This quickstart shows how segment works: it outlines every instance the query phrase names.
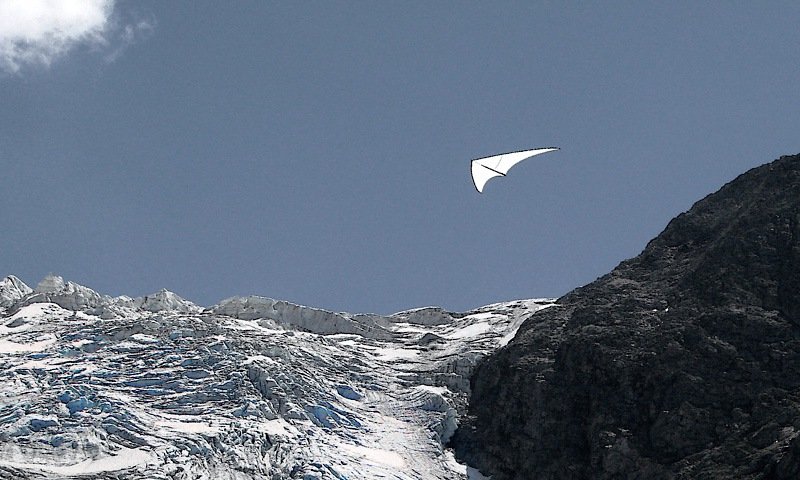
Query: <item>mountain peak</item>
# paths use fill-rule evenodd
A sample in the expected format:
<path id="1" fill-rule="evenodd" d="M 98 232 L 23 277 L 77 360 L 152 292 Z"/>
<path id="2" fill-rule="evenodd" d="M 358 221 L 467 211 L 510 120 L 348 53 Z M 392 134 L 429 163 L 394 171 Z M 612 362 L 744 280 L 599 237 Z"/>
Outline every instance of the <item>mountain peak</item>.
<path id="1" fill-rule="evenodd" d="M 558 299 L 558 306 L 534 315 L 523 324 L 514 340 L 483 363 L 472 378 L 473 390 L 469 417 L 455 437 L 460 454 L 500 480 L 511 478 L 567 478 L 618 478 L 795 478 L 800 466 L 800 434 L 781 435 L 794 429 L 800 402 L 795 396 L 800 386 L 800 178 L 800 155 L 784 157 L 746 172 L 677 217 L 637 257 L 625 261 L 607 275 Z M 764 473 L 764 477 L 749 477 L 755 470 Z M 755 442 L 754 431 L 764 438 Z"/>

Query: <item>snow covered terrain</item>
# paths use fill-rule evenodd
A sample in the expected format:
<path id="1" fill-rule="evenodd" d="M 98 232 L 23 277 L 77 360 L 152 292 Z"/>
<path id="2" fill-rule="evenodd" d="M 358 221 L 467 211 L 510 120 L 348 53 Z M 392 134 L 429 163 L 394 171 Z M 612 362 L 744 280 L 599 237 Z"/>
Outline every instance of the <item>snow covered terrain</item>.
<path id="1" fill-rule="evenodd" d="M 450 313 L 434 307 L 406 311 L 389 316 L 334 313 L 261 297 L 236 297 L 204 309 L 166 290 L 143 298 L 111 297 L 50 275 L 33 290 L 13 276 L 0 281 L 0 479 L 133 479 L 208 480 L 290 479 L 449 479 L 482 478 L 478 472 L 458 463 L 444 446 L 454 431 L 469 394 L 469 373 L 480 358 L 510 340 L 524 319 L 550 304 L 550 300 L 526 300 L 496 304 L 465 313 Z"/>

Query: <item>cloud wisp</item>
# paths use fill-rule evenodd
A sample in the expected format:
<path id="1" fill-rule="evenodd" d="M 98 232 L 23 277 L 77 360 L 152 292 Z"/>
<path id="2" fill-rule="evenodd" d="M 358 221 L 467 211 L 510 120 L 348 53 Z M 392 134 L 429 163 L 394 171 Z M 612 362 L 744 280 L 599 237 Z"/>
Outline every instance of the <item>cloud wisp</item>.
<path id="1" fill-rule="evenodd" d="M 113 52 L 105 58 L 111 60 L 115 59 L 123 49 L 135 40 L 152 31 L 153 22 L 140 20 L 129 23 L 121 22 L 115 11 L 115 0 L 0 0 L 0 69 L 8 73 L 17 73 L 27 66 L 48 66 L 75 48 L 82 46 L 97 50 Z"/>

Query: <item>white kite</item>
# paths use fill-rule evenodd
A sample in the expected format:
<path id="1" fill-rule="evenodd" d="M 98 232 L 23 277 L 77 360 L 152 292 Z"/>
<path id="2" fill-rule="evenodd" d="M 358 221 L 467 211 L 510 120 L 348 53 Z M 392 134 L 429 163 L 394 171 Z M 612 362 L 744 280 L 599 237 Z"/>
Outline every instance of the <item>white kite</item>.
<path id="1" fill-rule="evenodd" d="M 498 176 L 505 176 L 511 167 L 524 160 L 537 155 L 557 150 L 560 148 L 552 147 L 550 148 L 543 148 L 513 152 L 490 156 L 476 159 L 471 161 L 471 171 L 474 184 L 478 192 L 482 193 L 485 184 L 491 179 Z"/>

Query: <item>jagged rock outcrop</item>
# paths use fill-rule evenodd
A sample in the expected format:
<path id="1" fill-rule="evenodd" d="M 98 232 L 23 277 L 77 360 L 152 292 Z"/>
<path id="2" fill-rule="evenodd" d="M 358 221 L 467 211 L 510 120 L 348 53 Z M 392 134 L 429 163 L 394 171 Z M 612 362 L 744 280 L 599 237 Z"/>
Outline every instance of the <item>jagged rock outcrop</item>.
<path id="1" fill-rule="evenodd" d="M 652 479 L 687 478 L 720 479 L 800 479 L 800 156 L 787 156 L 743 174 L 678 217 L 635 258 L 623 262 L 610 273 L 560 299 L 555 306 L 537 313 L 524 323 L 513 341 L 480 364 L 473 377 L 469 412 L 452 442 L 459 456 L 497 479 Z"/>

